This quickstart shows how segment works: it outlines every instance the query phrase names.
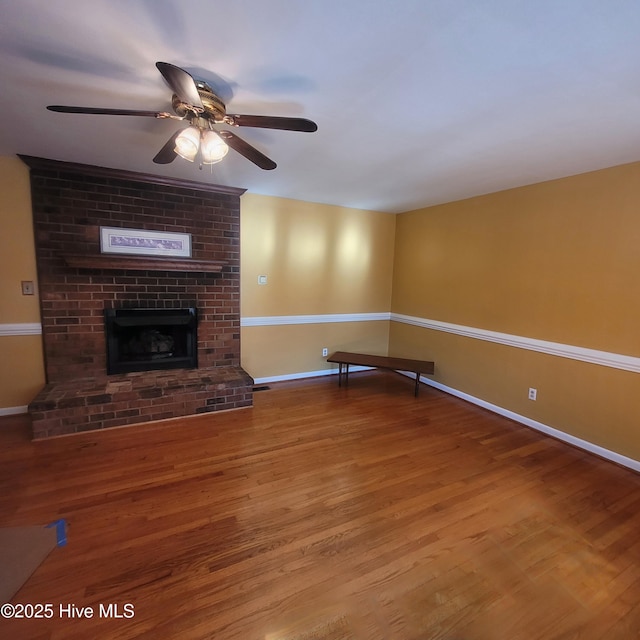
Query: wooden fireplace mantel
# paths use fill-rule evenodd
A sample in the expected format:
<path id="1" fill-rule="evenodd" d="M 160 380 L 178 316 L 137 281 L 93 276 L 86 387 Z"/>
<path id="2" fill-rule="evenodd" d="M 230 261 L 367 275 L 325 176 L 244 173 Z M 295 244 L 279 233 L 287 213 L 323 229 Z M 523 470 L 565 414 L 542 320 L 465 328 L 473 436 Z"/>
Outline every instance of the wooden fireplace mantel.
<path id="1" fill-rule="evenodd" d="M 64 254 L 63 257 L 67 266 L 84 269 L 121 270 L 144 271 L 177 271 L 184 272 L 217 273 L 221 272 L 226 263 L 222 261 L 202 260 L 187 258 L 157 258 L 146 256 L 137 256 L 106 254 Z"/>

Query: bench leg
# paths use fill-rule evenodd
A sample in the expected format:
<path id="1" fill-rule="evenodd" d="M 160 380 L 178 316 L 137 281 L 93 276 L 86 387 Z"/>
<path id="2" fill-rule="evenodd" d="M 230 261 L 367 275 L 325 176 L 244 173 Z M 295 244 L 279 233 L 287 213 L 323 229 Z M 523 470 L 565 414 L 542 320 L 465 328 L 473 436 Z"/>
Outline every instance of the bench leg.
<path id="1" fill-rule="evenodd" d="M 339 375 L 338 379 L 339 387 L 343 386 L 342 385 L 343 371 L 343 366 L 344 366 L 345 386 L 349 385 L 348 384 L 349 364 L 347 363 L 338 363 L 339 365 Z"/>
<path id="2" fill-rule="evenodd" d="M 420 379 L 420 373 L 418 372 L 416 372 L 415 388 L 414 392 L 414 396 L 417 397 L 418 396 Z"/>

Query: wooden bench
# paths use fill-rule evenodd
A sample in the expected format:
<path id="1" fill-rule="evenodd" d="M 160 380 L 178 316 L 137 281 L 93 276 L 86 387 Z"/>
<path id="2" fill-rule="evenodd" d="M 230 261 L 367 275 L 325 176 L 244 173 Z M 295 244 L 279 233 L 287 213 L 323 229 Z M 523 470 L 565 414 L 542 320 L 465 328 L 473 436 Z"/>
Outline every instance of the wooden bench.
<path id="1" fill-rule="evenodd" d="M 332 354 L 327 358 L 327 362 L 338 363 L 339 367 L 339 376 L 338 381 L 340 387 L 342 383 L 343 366 L 345 366 L 345 384 L 348 384 L 349 365 L 354 365 L 388 369 L 399 371 L 408 371 L 416 374 L 414 395 L 418 396 L 420 374 L 434 374 L 434 362 L 419 360 L 386 356 L 362 354 L 338 351 Z"/>

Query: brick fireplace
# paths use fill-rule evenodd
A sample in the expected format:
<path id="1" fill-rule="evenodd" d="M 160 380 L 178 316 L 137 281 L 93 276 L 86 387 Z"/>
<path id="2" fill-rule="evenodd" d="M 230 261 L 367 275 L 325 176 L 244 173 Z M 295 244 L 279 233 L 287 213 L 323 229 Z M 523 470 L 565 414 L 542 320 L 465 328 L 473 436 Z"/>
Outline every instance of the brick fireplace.
<path id="1" fill-rule="evenodd" d="M 21 156 L 30 169 L 35 241 L 40 294 L 46 385 L 29 406 L 34 438 L 40 438 L 252 405 L 253 379 L 240 367 L 239 253 L 240 196 L 243 190 Z M 146 310 L 157 319 L 160 344 L 158 358 L 166 356 L 176 337 L 167 337 L 166 322 L 188 309 L 197 325 L 197 352 L 186 369 L 177 362 L 168 367 L 133 366 L 122 373 L 107 374 L 107 342 L 105 321 L 110 317 L 126 317 L 119 324 L 131 324 L 129 317 Z M 191 257 L 173 258 L 100 253 L 100 227 L 110 227 L 191 234 Z"/>

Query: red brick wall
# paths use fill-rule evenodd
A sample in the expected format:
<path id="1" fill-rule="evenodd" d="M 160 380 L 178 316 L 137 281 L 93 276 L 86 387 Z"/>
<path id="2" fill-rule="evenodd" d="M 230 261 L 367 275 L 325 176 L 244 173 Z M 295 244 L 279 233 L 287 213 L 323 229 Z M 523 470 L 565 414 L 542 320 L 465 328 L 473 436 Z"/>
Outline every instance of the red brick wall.
<path id="1" fill-rule="evenodd" d="M 240 368 L 240 328 L 239 251 L 240 189 L 212 186 L 39 159 L 21 157 L 31 168 L 32 201 L 47 385 L 30 406 L 35 438 L 251 405 L 253 380 Z M 131 374 L 107 377 L 104 308 L 178 308 L 196 307 L 198 311 L 198 370 Z M 202 273 L 171 271 L 142 271 L 74 268 L 66 265 L 64 254 L 99 255 L 99 226 L 192 233 L 192 258 L 225 262 L 221 273 Z"/>
<path id="2" fill-rule="evenodd" d="M 197 307 L 199 316 L 198 337 L 198 355 L 200 368 L 240 364 L 239 259 L 239 195 L 202 189 L 195 183 L 188 187 L 98 175 L 55 163 L 32 168 L 31 175 L 34 223 L 47 377 L 48 383 L 106 374 L 106 360 L 103 313 L 104 308 L 166 308 Z M 67 253 L 99 254 L 99 227 L 105 226 L 192 233 L 192 258 L 226 261 L 222 273 L 200 274 L 173 272 L 77 269 L 66 266 L 63 256 Z"/>

